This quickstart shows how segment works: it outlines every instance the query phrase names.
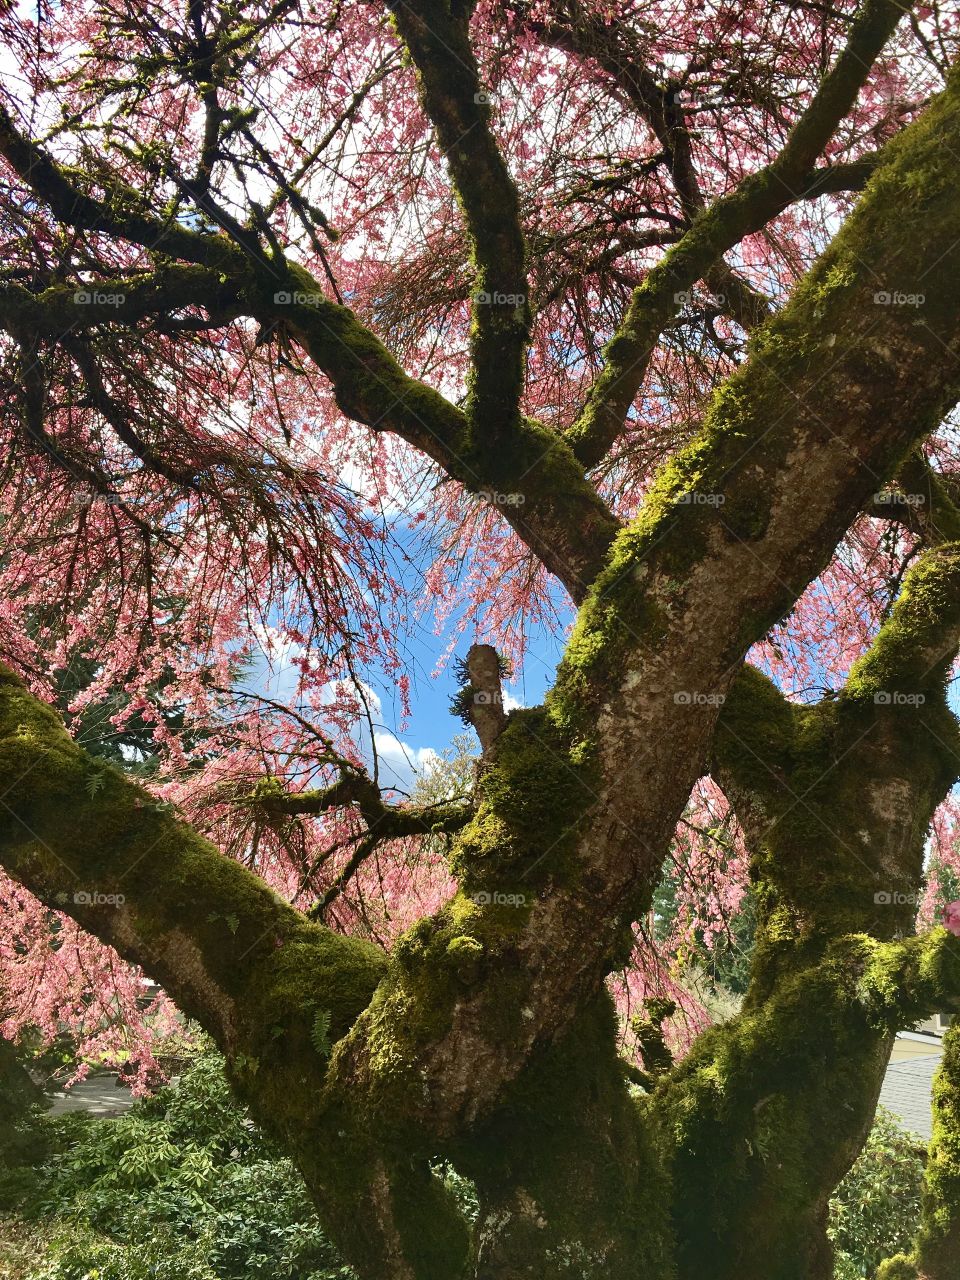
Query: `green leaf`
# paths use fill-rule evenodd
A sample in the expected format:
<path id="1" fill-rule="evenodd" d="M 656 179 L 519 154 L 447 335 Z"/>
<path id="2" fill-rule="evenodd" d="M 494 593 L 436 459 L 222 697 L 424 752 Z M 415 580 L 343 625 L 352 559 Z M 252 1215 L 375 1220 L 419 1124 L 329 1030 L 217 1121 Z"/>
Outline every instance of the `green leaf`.
<path id="1" fill-rule="evenodd" d="M 91 798 L 95 797 L 105 784 L 105 774 L 101 771 L 97 771 L 90 774 L 86 780 L 85 787 L 87 793 Z"/>
<path id="2" fill-rule="evenodd" d="M 333 1049 L 329 1036 L 329 1030 L 331 1018 L 330 1010 L 320 1010 L 315 1016 L 311 1031 L 311 1040 L 317 1052 L 323 1057 L 328 1057 Z"/>

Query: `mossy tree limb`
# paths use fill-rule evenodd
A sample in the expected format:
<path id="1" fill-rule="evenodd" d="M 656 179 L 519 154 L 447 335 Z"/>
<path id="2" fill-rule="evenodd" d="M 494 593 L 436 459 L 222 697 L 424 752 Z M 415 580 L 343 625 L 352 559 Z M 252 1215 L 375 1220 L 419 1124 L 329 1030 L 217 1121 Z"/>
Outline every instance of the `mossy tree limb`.
<path id="1" fill-rule="evenodd" d="M 960 1272 L 960 1023 L 950 1027 L 944 1037 L 942 1058 L 934 1077 L 932 1102 L 933 1127 L 924 1179 L 920 1230 L 914 1251 L 911 1255 L 900 1255 L 885 1262 L 877 1272 L 877 1280 L 953 1280 Z"/>
<path id="2" fill-rule="evenodd" d="M 438 142 L 448 165 L 469 235 L 475 272 L 471 338 L 472 372 L 467 408 L 475 434 L 492 445 L 518 424 L 531 316 L 518 192 L 491 129 L 491 95 L 481 83 L 476 58 L 468 35 L 472 6 L 451 6 L 440 0 L 403 0 L 389 6 L 397 29 L 417 70 L 424 106 L 436 130 Z"/>
<path id="3" fill-rule="evenodd" d="M 933 1082 L 933 1129 L 924 1181 L 921 1230 L 917 1244 L 916 1257 L 919 1280 L 947 1280 L 960 1274 L 960 1025 L 950 1027 L 944 1037 L 943 1056 Z"/>
<path id="4" fill-rule="evenodd" d="M 149 794 L 111 766 L 87 755 L 67 734 L 55 713 L 33 696 L 10 670 L 0 665 L 0 773 L 6 782 L 0 814 L 0 858 L 3 866 L 51 908 L 65 912 L 163 985 L 180 1007 L 204 1025 L 226 1054 L 231 1080 L 258 1119 L 296 1157 L 325 1220 L 335 1225 L 343 1252 L 371 1274 L 417 1280 L 430 1273 L 411 1264 L 407 1254 L 428 1258 L 431 1268 L 442 1255 L 452 1280 L 466 1263 L 468 1232 L 454 1205 L 424 1171 L 420 1199 L 447 1243 L 432 1247 L 407 1202 L 412 1162 L 374 1149 L 363 1135 L 354 1134 L 354 1148 L 323 1101 L 328 1062 L 312 1044 L 311 1030 L 318 1011 L 328 1013 L 331 1039 L 339 1040 L 367 1006 L 387 967 L 386 956 L 370 942 L 339 935 L 306 919 L 238 863 L 218 851 Z"/>
<path id="5" fill-rule="evenodd" d="M 619 329 L 605 350 L 606 365 L 590 391 L 581 413 L 568 434 L 578 458 L 588 467 L 598 464 L 624 429 L 626 416 L 645 374 L 649 358 L 667 321 L 678 312 L 687 289 L 722 264 L 722 256 L 747 235 L 760 229 L 798 197 L 808 184 L 812 167 L 837 126 L 852 106 L 872 64 L 904 14 L 905 6 L 896 0 L 868 0 L 857 14 L 847 44 L 775 160 L 696 217 L 692 227 L 637 288 Z M 669 139 L 678 135 L 664 119 L 662 132 Z M 696 203 L 688 190 L 688 212 L 695 212 Z M 646 109 L 650 119 L 656 116 L 655 103 Z"/>
<path id="6" fill-rule="evenodd" d="M 0 758 L 6 784 L 0 838 L 4 866 L 52 909 L 63 910 L 160 981 L 183 1008 L 207 1027 L 228 1054 L 250 1052 L 246 1006 L 250 991 L 268 986 L 290 953 L 312 958 L 316 999 L 332 1011 L 336 1034 L 342 1035 L 369 1001 L 384 969 L 384 956 L 373 944 L 340 937 L 309 922 L 265 886 L 261 880 L 218 851 L 117 770 L 86 755 L 67 734 L 54 712 L 35 698 L 9 669 L 0 667 Z"/>
<path id="7" fill-rule="evenodd" d="M 722 1276 L 780 1280 L 831 1280 L 834 1265 L 824 1229 L 827 1198 L 863 1144 L 895 1031 L 935 1011 L 960 1007 L 960 941 L 941 929 L 910 938 L 921 884 L 926 836 L 934 811 L 960 773 L 960 736 L 946 702 L 945 683 L 960 641 L 960 556 L 955 542 L 928 550 L 912 567 L 891 615 L 839 696 L 812 706 L 790 704 L 763 675 L 746 669 L 737 679 L 718 723 L 712 771 L 735 806 L 750 851 L 758 924 L 748 995 L 741 1016 L 703 1038 L 691 1058 L 660 1087 L 668 1118 L 685 1128 L 677 1150 L 674 1188 L 682 1277 L 699 1275 L 721 1238 Z M 723 1197 L 723 1218 L 694 1224 L 691 1205 L 716 1198 L 709 1184 L 709 1151 L 726 1145 L 740 1151 L 736 1195 Z M 762 1065 L 771 1051 L 780 1057 L 776 1071 Z"/>

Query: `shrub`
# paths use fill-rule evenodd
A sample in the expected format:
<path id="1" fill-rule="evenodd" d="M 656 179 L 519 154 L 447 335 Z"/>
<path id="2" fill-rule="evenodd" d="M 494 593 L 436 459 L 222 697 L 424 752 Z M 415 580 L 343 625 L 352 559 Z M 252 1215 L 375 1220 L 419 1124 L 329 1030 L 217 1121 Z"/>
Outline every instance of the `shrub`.
<path id="1" fill-rule="evenodd" d="M 919 1225 L 921 1187 L 924 1163 L 924 1150 L 911 1135 L 904 1131 L 889 1112 L 879 1107 L 872 1131 L 863 1150 L 831 1199 L 828 1231 L 836 1251 L 835 1280 L 863 1280 L 874 1275 L 881 1262 L 899 1253 L 909 1253 Z"/>
<path id="2" fill-rule="evenodd" d="M 170 1280 L 348 1280 L 353 1276 L 323 1233 L 298 1172 L 289 1160 L 279 1157 L 232 1096 L 218 1054 L 203 1055 L 175 1086 L 137 1103 L 124 1117 L 78 1122 L 73 1114 L 47 1121 L 55 1153 L 36 1170 L 34 1191 L 24 1211 L 73 1226 L 51 1240 L 46 1261 L 28 1273 L 27 1280 Z"/>
<path id="3" fill-rule="evenodd" d="M 202 1247 L 176 1238 L 170 1231 L 159 1227 L 151 1236 L 132 1248 L 98 1236 L 84 1227 L 78 1227 L 50 1240 L 47 1260 L 29 1273 L 29 1280 L 115 1280 L 217 1280 L 216 1274 L 205 1263 Z"/>

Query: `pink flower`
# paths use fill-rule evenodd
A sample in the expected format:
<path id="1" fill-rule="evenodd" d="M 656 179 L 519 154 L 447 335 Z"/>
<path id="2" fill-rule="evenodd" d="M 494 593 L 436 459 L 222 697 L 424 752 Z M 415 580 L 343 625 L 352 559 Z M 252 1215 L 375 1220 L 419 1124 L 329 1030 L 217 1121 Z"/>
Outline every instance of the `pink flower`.
<path id="1" fill-rule="evenodd" d="M 945 928 L 955 936 L 960 937 L 960 900 L 949 903 L 944 909 L 942 922 Z"/>

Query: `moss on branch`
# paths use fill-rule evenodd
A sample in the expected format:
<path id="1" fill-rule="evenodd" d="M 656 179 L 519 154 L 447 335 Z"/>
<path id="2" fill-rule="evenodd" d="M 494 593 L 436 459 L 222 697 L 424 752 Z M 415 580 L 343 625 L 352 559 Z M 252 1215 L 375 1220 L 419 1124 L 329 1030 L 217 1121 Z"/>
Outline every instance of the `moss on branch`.
<path id="1" fill-rule="evenodd" d="M 675 314 L 686 291 L 722 259 L 722 255 L 749 234 L 758 230 L 795 200 L 804 197 L 814 179 L 812 167 L 839 122 L 851 108 L 873 62 L 902 17 L 905 8 L 895 0 L 869 0 L 858 13 L 846 45 L 776 159 L 705 210 L 635 292 L 619 330 L 604 350 L 605 365 L 568 436 L 580 460 L 589 467 L 599 462 L 624 428 L 626 415 L 643 378 L 651 353 L 668 319 Z"/>
<path id="2" fill-rule="evenodd" d="M 338 936 L 307 921 L 250 872 L 222 854 L 119 771 L 86 755 L 69 737 L 55 713 L 31 694 L 10 669 L 0 666 L 0 771 L 5 781 L 5 820 L 0 826 L 0 863 L 52 908 L 63 911 L 160 981 L 179 1004 L 207 1027 L 227 1054 L 257 1054 L 261 1019 L 272 1008 L 274 1023 L 289 1030 L 300 1011 L 316 1003 L 333 1012 L 333 1035 L 342 1036 L 368 1002 L 386 966 L 382 952 L 372 944 Z"/>
<path id="3" fill-rule="evenodd" d="M 390 6 L 396 27 L 417 70 L 424 107 L 435 128 L 466 223 L 475 275 L 471 324 L 472 372 L 466 408 L 476 434 L 492 442 L 510 434 L 518 422 L 531 320 L 518 192 L 491 128 L 491 95 L 483 89 L 469 34 L 469 17 L 433 0 L 414 0 Z"/>

